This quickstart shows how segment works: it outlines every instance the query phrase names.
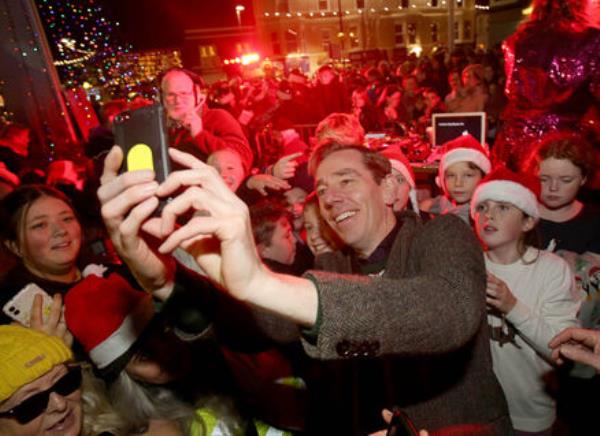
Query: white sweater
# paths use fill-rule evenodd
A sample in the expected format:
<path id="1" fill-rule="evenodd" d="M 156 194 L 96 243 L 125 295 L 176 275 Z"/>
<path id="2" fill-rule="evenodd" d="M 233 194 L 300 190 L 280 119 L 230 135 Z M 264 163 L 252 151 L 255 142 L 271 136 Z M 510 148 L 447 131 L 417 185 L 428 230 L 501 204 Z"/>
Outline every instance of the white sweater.
<path id="1" fill-rule="evenodd" d="M 518 303 L 506 316 L 506 321 L 516 329 L 515 341 L 502 345 L 497 341 L 491 341 L 494 371 L 506 395 L 512 422 L 515 429 L 531 432 L 541 431 L 549 428 L 555 420 L 555 402 L 546 392 L 542 377 L 553 369 L 546 359 L 552 354 L 547 344 L 553 336 L 567 327 L 577 325 L 577 313 L 579 306 L 579 297 L 575 290 L 573 274 L 565 261 L 554 254 L 529 248 L 521 260 L 509 265 L 495 264 L 486 258 L 486 269 L 505 282 L 516 298 Z M 488 313 L 488 322 L 491 327 L 498 327 L 502 325 L 502 320 L 499 315 Z M 536 258 L 538 259 L 529 264 L 525 263 Z"/>

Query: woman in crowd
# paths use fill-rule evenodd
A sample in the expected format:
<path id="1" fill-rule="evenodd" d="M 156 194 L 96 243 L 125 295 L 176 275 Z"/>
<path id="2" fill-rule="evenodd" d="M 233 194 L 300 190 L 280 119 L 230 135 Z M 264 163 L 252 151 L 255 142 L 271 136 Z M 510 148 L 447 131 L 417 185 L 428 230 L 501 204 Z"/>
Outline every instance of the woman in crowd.
<path id="1" fill-rule="evenodd" d="M 0 284 L 3 291 L 0 295 L 0 307 L 28 283 L 35 283 L 52 296 L 56 294 L 64 295 L 71 287 L 81 279 L 81 271 L 78 264 L 78 258 L 82 242 L 82 229 L 68 198 L 60 191 L 45 185 L 23 185 L 4 198 L 0 207 L 2 248 L 8 251 L 17 261 L 17 265 L 7 273 Z M 7 323 L 11 320 L 4 313 L 0 317 L 0 323 Z"/>
<path id="2" fill-rule="evenodd" d="M 366 89 L 363 87 L 359 87 L 352 92 L 352 112 L 359 120 L 362 126 L 366 132 L 375 132 L 380 130 L 378 113 L 369 96 Z"/>
<path id="3" fill-rule="evenodd" d="M 315 257 L 325 253 L 336 251 L 340 244 L 339 240 L 322 218 L 319 211 L 318 199 L 314 191 L 306 197 L 303 210 L 304 222 L 304 226 L 306 233 L 306 242 L 309 248 Z"/>
<path id="4" fill-rule="evenodd" d="M 77 367 L 69 367 L 68 363 L 72 360 L 72 352 L 59 338 L 18 326 L 5 326 L 0 326 L 0 418 L 0 434 L 8 436 L 50 435 L 75 436 L 82 434 L 83 415 L 80 390 L 82 379 L 81 369 Z"/>
<path id="5" fill-rule="evenodd" d="M 579 305 L 575 292 L 573 276 L 566 262 L 554 254 L 538 250 L 530 246 L 530 238 L 539 217 L 537 198 L 539 191 L 539 182 L 533 176 L 514 173 L 501 166 L 487 176 L 475 191 L 471 205 L 471 215 L 475 222 L 476 232 L 484 248 L 486 268 L 488 273 L 487 288 L 488 320 L 491 330 L 491 347 L 494 371 L 505 393 L 513 426 L 517 435 L 551 435 L 556 413 L 554 400 L 547 392 L 543 377 L 553 369 L 548 362 L 552 354 L 548 344 L 553 336 L 563 329 L 577 324 L 576 316 Z"/>
<path id="6" fill-rule="evenodd" d="M 503 123 L 495 142 L 493 160 L 497 162 L 505 162 L 515 169 L 519 168 L 530 152 L 547 133 L 557 130 L 574 130 L 597 129 L 598 115 L 592 111 L 600 99 L 600 4 L 594 0 L 535 0 L 533 11 L 528 21 L 523 24 L 504 43 L 507 106 L 502 115 Z"/>
<path id="7" fill-rule="evenodd" d="M 455 103 L 448 106 L 451 112 L 484 112 L 489 98 L 484 79 L 484 67 L 480 64 L 469 64 L 462 72 L 462 82 L 463 86 L 462 95 Z"/>

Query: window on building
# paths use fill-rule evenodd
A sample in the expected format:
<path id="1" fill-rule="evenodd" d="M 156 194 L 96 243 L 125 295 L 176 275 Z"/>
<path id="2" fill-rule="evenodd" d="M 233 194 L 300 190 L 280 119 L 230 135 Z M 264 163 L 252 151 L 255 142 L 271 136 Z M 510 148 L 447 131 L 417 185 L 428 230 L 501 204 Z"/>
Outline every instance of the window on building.
<path id="1" fill-rule="evenodd" d="M 394 28 L 395 40 L 395 45 L 404 45 L 404 33 L 403 24 L 395 24 Z"/>
<path id="2" fill-rule="evenodd" d="M 459 34 L 459 24 L 456 20 L 454 23 L 454 38 L 455 40 L 459 40 L 460 39 Z"/>
<path id="3" fill-rule="evenodd" d="M 323 30 L 322 33 L 322 47 L 323 51 L 328 52 L 329 52 L 331 43 L 331 35 L 329 31 L 327 30 Z"/>
<path id="4" fill-rule="evenodd" d="M 277 0 L 276 3 L 276 10 L 277 12 L 286 13 L 290 12 L 289 4 L 289 0 Z"/>
<path id="5" fill-rule="evenodd" d="M 463 7 L 465 0 L 456 0 L 456 6 L 460 8 L 461 7 Z"/>
<path id="6" fill-rule="evenodd" d="M 318 9 L 322 11 L 329 10 L 329 4 L 328 0 L 319 0 L 318 3 Z"/>
<path id="7" fill-rule="evenodd" d="M 297 32 L 296 32 L 291 28 L 287 30 L 286 35 L 286 39 L 287 53 L 299 52 L 298 51 L 298 37 Z"/>
<path id="8" fill-rule="evenodd" d="M 431 23 L 430 27 L 431 29 L 431 40 L 433 43 L 437 43 L 438 41 L 438 27 L 437 23 Z"/>
<path id="9" fill-rule="evenodd" d="M 364 9 L 365 7 L 365 0 L 357 0 L 356 3 L 356 8 L 359 9 Z"/>
<path id="10" fill-rule="evenodd" d="M 465 20 L 463 24 L 463 39 L 467 40 L 471 39 L 471 24 L 470 20 Z"/>
<path id="11" fill-rule="evenodd" d="M 277 32 L 272 32 L 271 35 L 271 39 L 273 54 L 276 55 L 280 55 L 281 53 L 281 45 L 279 40 L 279 36 Z"/>
<path id="12" fill-rule="evenodd" d="M 408 43 L 411 44 L 416 44 L 416 35 L 417 31 L 416 24 L 414 23 L 409 23 L 407 26 Z"/>

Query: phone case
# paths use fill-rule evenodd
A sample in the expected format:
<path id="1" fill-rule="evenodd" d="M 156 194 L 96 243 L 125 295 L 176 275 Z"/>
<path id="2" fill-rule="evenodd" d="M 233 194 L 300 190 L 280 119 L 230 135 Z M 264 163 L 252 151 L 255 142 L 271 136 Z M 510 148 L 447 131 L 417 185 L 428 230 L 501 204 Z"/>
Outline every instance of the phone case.
<path id="1" fill-rule="evenodd" d="M 168 152 L 168 139 L 166 131 L 166 119 L 162 104 L 153 104 L 136 110 L 123 112 L 115 117 L 113 129 L 116 143 L 124 150 L 124 158 L 121 172 L 149 169 L 154 170 L 156 174 L 156 180 L 161 184 L 169 174 L 171 167 Z"/>
<path id="2" fill-rule="evenodd" d="M 42 314 L 44 323 L 48 321 L 53 300 L 44 290 L 34 283 L 30 283 L 23 288 L 10 300 L 3 306 L 3 312 L 12 319 L 17 321 L 25 326 L 29 327 L 32 308 L 35 296 L 39 294 L 42 295 L 43 300 L 42 305 Z"/>

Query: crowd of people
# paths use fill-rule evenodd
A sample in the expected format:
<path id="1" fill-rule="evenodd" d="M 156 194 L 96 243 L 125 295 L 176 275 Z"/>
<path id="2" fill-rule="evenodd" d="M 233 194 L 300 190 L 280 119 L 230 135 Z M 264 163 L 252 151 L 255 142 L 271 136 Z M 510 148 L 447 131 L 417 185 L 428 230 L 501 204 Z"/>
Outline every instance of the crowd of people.
<path id="1" fill-rule="evenodd" d="M 124 155 L 112 132 L 116 115 L 153 102 L 113 100 L 101 108 L 103 123 L 91 132 L 84 164 L 68 160 L 53 161 L 44 172 L 27 164 L 28 128 L 17 123 L 4 128 L 0 145 L 0 208 L 2 251 L 0 292 L 0 433 L 10 435 L 191 435 L 394 434 L 397 416 L 408 416 L 422 435 L 593 435 L 596 395 L 600 386 L 600 208 L 589 186 L 598 169 L 597 94 L 579 95 L 600 90 L 600 28 L 580 13 L 585 2 L 538 0 L 533 18 L 505 43 L 505 72 L 500 53 L 457 52 L 432 56 L 339 71 L 329 63 L 318 68 L 312 83 L 302 71 L 291 70 L 284 79 L 267 70 L 261 79 L 233 78 L 208 86 L 200 75 L 179 67 L 163 72 L 157 83 L 167 122 L 172 172 L 159 184 L 153 170 L 122 171 Z M 440 146 L 435 190 L 424 196 L 410 159 L 397 144 L 369 143 L 364 132 L 403 138 L 417 135 L 425 140 L 434 112 L 486 112 L 488 144 L 466 134 Z M 540 46 L 538 28 L 554 36 Z M 577 70 L 564 57 L 579 61 Z"/>

